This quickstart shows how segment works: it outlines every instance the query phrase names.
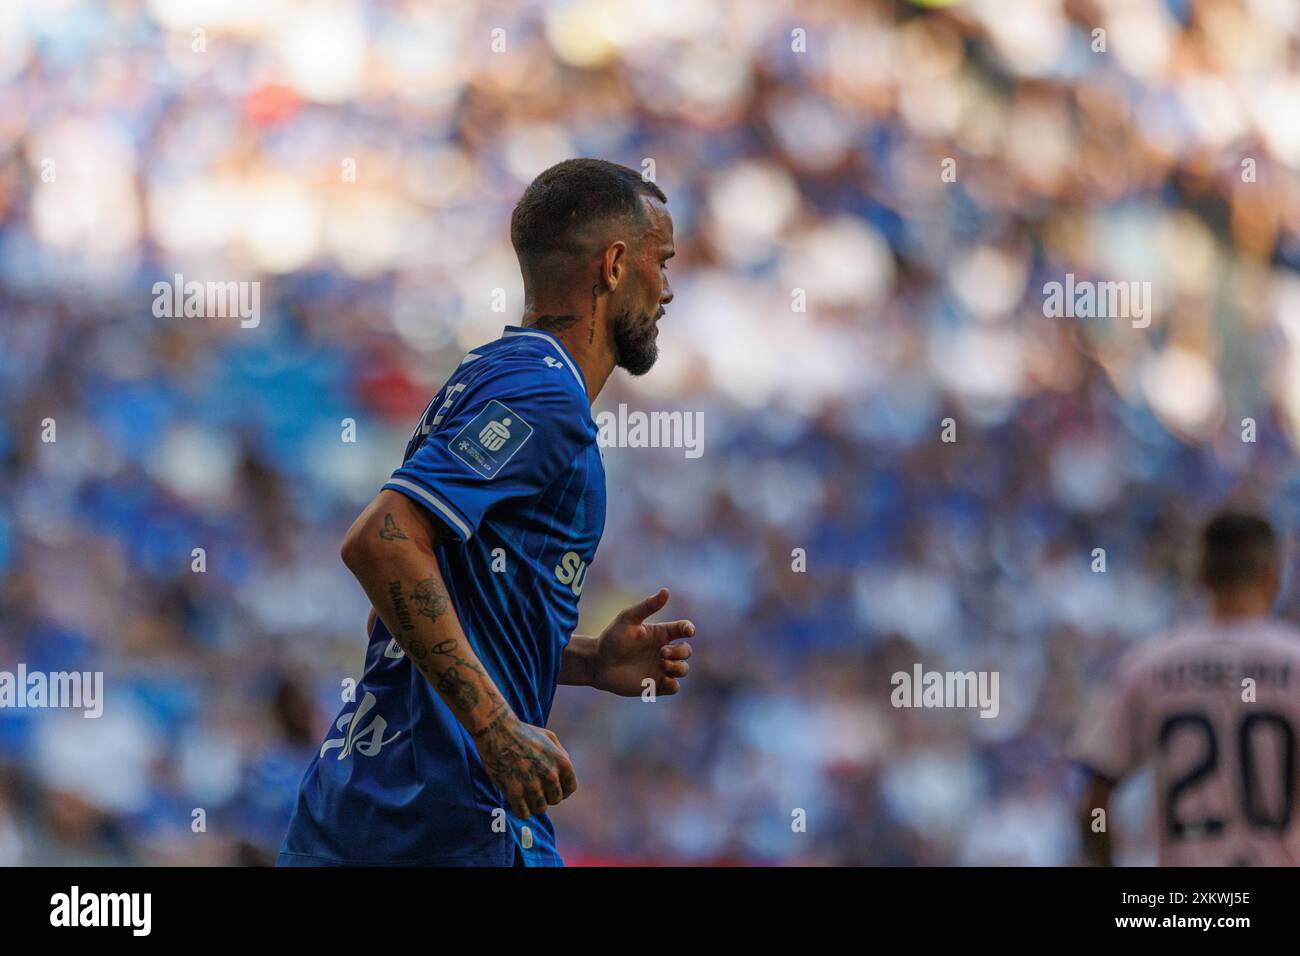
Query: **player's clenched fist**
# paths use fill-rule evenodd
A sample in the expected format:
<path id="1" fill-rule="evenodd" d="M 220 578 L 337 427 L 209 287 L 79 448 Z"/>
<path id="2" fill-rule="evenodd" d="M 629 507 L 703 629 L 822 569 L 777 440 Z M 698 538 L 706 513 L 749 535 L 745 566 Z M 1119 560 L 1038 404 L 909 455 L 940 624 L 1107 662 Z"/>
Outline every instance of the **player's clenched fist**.
<path id="1" fill-rule="evenodd" d="M 524 723 L 512 714 L 504 712 L 487 726 L 473 734 L 480 757 L 489 775 L 502 792 L 512 813 L 521 818 L 545 812 L 548 807 L 556 805 L 576 791 L 577 782 L 570 758 L 554 733 L 549 730 Z"/>

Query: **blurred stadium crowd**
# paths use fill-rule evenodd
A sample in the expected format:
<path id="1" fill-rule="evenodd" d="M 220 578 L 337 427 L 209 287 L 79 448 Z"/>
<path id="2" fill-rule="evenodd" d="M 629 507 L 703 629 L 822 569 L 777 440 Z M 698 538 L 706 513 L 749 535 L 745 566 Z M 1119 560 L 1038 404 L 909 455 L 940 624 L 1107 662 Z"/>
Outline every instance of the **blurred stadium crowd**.
<path id="1" fill-rule="evenodd" d="M 659 365 L 640 381 L 617 375 L 595 407 L 704 411 L 705 450 L 607 448 L 608 526 L 583 597 L 584 631 L 663 584 L 700 631 L 683 694 L 651 705 L 562 687 L 551 720 L 577 767 L 580 791 L 554 813 L 569 863 L 1058 864 L 1076 860 L 1068 742 L 1084 705 L 1122 650 L 1197 609 L 1187 576 L 1195 524 L 1228 494 L 1251 494 L 1290 528 L 1300 407 L 1300 72 L 1300 7 L 1288 0 L 987 0 L 930 10 L 900 2 L 282 2 L 0 0 L 0 667 L 105 672 L 105 715 L 0 710 L 0 863 L 268 863 L 278 847 L 300 777 L 363 660 L 366 602 L 337 556 L 342 533 L 395 465 L 415 417 L 467 349 L 518 321 L 523 302 L 506 223 L 514 200 L 537 171 L 572 154 L 652 166 L 675 218 L 678 252 Z M 920 661 L 929 669 L 1000 671 L 1001 714 L 892 709 L 889 676 Z M 1045 318 L 1042 287 L 1064 276 L 1153 283 L 1154 321 Z M 262 322 L 154 316 L 152 285 L 178 274 L 202 281 L 261 281 Z M 1149 859 L 1140 785 L 1120 807 L 1128 860 Z"/>

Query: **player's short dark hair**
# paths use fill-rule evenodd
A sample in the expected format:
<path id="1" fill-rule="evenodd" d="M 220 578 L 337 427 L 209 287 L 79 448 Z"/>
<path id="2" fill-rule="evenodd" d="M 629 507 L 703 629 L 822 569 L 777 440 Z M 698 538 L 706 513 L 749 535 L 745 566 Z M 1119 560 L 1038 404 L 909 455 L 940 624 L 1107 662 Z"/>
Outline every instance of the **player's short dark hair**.
<path id="1" fill-rule="evenodd" d="M 1279 567 L 1280 561 L 1278 536 L 1269 522 L 1257 513 L 1238 510 L 1224 510 L 1213 517 L 1206 525 L 1202 533 L 1201 577 L 1205 585 L 1215 591 L 1246 584 L 1257 583 Z"/>
<path id="2" fill-rule="evenodd" d="M 596 223 L 626 219 L 636 222 L 646 222 L 641 197 L 648 196 L 666 203 L 668 198 L 655 183 L 646 180 L 635 170 L 609 161 L 587 158 L 576 158 L 560 162 L 539 174 L 527 188 L 513 210 L 511 221 L 511 241 L 522 264 L 536 263 L 583 251 L 578 242 L 583 230 Z"/>

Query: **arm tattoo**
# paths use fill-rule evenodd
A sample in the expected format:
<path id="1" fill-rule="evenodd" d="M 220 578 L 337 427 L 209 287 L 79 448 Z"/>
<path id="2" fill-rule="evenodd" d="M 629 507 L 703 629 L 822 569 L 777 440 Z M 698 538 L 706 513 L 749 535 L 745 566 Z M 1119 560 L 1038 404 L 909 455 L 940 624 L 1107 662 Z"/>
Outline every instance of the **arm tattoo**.
<path id="1" fill-rule="evenodd" d="M 405 650 L 420 671 L 428 677 L 455 708 L 463 712 L 470 712 L 478 706 L 480 693 L 474 682 L 474 675 L 486 678 L 486 672 L 479 664 L 458 654 L 459 642 L 453 638 L 444 639 L 430 648 L 418 636 L 410 636 L 405 643 Z M 410 597 L 417 613 L 435 620 L 447 610 L 448 601 L 445 594 L 431 577 L 417 583 Z M 406 602 L 400 582 L 389 582 L 389 595 L 400 625 L 404 631 L 415 630 L 410 608 Z M 431 653 L 449 658 L 452 664 L 440 673 L 432 667 Z"/>
<path id="2" fill-rule="evenodd" d="M 410 598 L 416 612 L 422 616 L 428 617 L 431 621 L 435 621 L 447 611 L 448 601 L 446 593 L 438 584 L 434 577 L 430 577 L 416 583 L 415 590 L 411 593 Z"/>
<path id="3" fill-rule="evenodd" d="M 447 698 L 453 707 L 463 712 L 470 713 L 479 703 L 479 694 L 477 688 L 470 682 L 462 677 L 454 666 L 449 668 L 440 675 L 436 685 L 437 690 Z"/>
<path id="4" fill-rule="evenodd" d="M 432 653 L 449 657 L 455 665 L 466 668 L 486 678 L 486 673 L 478 663 L 471 661 L 456 653 L 459 645 L 455 639 L 447 639 L 440 642 L 432 648 Z"/>
<path id="5" fill-rule="evenodd" d="M 408 536 L 397 526 L 391 513 L 386 513 L 383 526 L 378 533 L 380 538 L 387 541 L 400 540 L 409 540 Z"/>
<path id="6" fill-rule="evenodd" d="M 489 723 L 475 731 L 471 731 L 471 736 L 476 739 L 482 736 L 499 731 L 504 721 L 507 721 L 510 715 L 508 710 L 503 703 L 490 716 Z"/>
<path id="7" fill-rule="evenodd" d="M 402 593 L 402 587 L 400 581 L 391 581 L 388 586 L 389 593 L 393 608 L 401 627 L 405 631 L 412 631 L 414 627 L 410 612 Z"/>

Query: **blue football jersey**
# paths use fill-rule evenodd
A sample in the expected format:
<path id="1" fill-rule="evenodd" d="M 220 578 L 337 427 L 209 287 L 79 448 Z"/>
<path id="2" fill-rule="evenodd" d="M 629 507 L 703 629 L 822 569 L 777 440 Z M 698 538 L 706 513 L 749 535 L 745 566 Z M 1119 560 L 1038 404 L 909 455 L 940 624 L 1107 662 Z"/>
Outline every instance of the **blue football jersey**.
<path id="1" fill-rule="evenodd" d="M 545 727 L 559 678 L 563 652 L 578 622 L 578 601 L 605 524 L 605 475 L 583 373 L 554 335 L 531 329 L 507 327 L 501 338 L 468 354 L 427 408 L 405 450 L 403 463 L 384 485 L 423 505 L 458 537 L 435 551 L 439 569 L 467 638 L 516 715 L 527 723 Z M 514 818 L 482 765 L 473 740 L 418 669 L 413 666 L 380 619 L 369 636 L 364 672 L 353 701 L 344 705 L 304 777 L 279 860 L 280 865 L 347 864 L 509 865 L 519 858 L 528 865 L 562 865 L 549 817 Z"/>

